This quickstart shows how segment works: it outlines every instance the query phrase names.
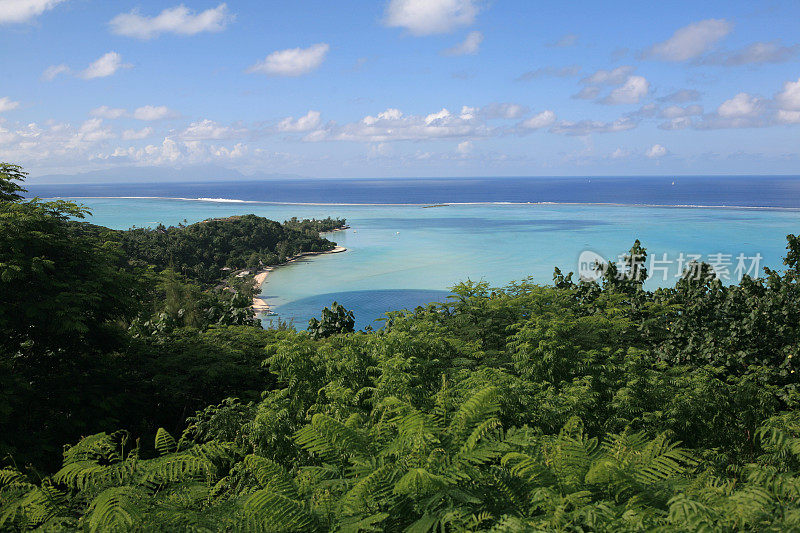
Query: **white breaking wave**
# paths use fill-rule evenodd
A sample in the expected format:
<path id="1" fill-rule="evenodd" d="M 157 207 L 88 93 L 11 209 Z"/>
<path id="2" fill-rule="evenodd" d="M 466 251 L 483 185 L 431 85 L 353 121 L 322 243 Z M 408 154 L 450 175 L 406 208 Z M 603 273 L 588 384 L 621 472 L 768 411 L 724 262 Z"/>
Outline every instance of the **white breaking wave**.
<path id="1" fill-rule="evenodd" d="M 197 198 L 198 201 L 214 202 L 223 203 L 248 203 L 244 200 L 237 199 L 219 198 Z"/>

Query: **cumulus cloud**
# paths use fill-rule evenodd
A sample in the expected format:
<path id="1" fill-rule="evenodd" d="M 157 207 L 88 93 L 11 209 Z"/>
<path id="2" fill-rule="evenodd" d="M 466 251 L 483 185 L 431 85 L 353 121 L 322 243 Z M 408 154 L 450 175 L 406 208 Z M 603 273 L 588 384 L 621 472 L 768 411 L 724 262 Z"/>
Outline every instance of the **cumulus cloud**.
<path id="1" fill-rule="evenodd" d="M 127 110 L 120 108 L 113 108 L 104 105 L 93 109 L 89 112 L 90 116 L 108 119 L 112 119 L 110 120 L 121 118 L 127 116 Z"/>
<path id="2" fill-rule="evenodd" d="M 602 102 L 608 104 L 614 105 L 621 104 L 634 104 L 639 102 L 642 98 L 648 94 L 650 84 L 647 79 L 641 76 L 629 76 L 623 85 L 614 89 Z"/>
<path id="3" fill-rule="evenodd" d="M 319 126 L 321 121 L 321 113 L 310 109 L 307 114 L 296 119 L 292 117 L 288 117 L 279 122 L 277 127 L 279 131 L 288 132 L 305 132 L 313 130 Z"/>
<path id="4" fill-rule="evenodd" d="M 782 110 L 800 111 L 800 78 L 796 81 L 788 81 L 784 83 L 782 91 L 776 95 L 775 100 Z"/>
<path id="5" fill-rule="evenodd" d="M 150 127 L 146 127 L 139 130 L 130 129 L 123 131 L 122 136 L 121 136 L 123 140 L 140 140 L 149 137 L 153 134 L 153 129 Z"/>
<path id="6" fill-rule="evenodd" d="M 8 97 L 2 97 L 0 100 L 0 113 L 1 113 L 15 109 L 19 107 L 19 102 L 13 101 Z"/>
<path id="7" fill-rule="evenodd" d="M 473 151 L 474 147 L 472 141 L 463 141 L 457 145 L 456 151 L 462 155 L 469 155 Z"/>
<path id="8" fill-rule="evenodd" d="M 330 123 L 324 128 L 317 129 L 302 137 L 304 141 L 321 141 L 325 140 L 342 141 L 358 141 L 376 143 L 399 141 L 414 141 L 456 138 L 470 138 L 485 137 L 491 134 L 492 129 L 485 124 L 479 109 L 464 106 L 460 114 L 452 113 L 445 108 L 426 115 L 406 115 L 397 108 L 389 108 L 376 115 L 369 115 L 356 122 L 349 123 L 339 126 Z"/>
<path id="9" fill-rule="evenodd" d="M 649 158 L 659 158 L 665 156 L 667 153 L 667 149 L 660 144 L 655 144 L 649 148 L 644 154 Z"/>
<path id="10" fill-rule="evenodd" d="M 732 31 L 733 24 L 723 19 L 709 19 L 696 22 L 677 30 L 668 40 L 655 44 L 646 52 L 645 56 L 666 61 L 679 62 L 695 59 L 707 52 L 718 42 Z"/>
<path id="11" fill-rule="evenodd" d="M 727 118 L 735 118 L 753 116 L 758 112 L 760 105 L 760 99 L 747 93 L 739 93 L 730 99 L 723 102 L 717 109 L 717 113 L 720 117 Z"/>
<path id="12" fill-rule="evenodd" d="M 76 146 L 81 143 L 94 143 L 110 139 L 117 137 L 108 126 L 103 123 L 102 119 L 98 118 L 93 118 L 84 122 L 77 131 L 77 134 L 73 136 L 67 144 L 70 146 Z"/>
<path id="13" fill-rule="evenodd" d="M 157 106 L 147 105 L 137 108 L 133 113 L 133 118 L 144 121 L 150 121 L 163 120 L 163 119 L 175 117 L 177 114 L 166 106 Z"/>
<path id="14" fill-rule="evenodd" d="M 464 41 L 453 47 L 443 51 L 443 54 L 452 56 L 463 55 L 473 55 L 477 53 L 484 38 L 483 34 L 478 31 L 471 31 L 466 37 Z"/>
<path id="15" fill-rule="evenodd" d="M 0 24 L 7 23 L 19 23 L 29 21 L 45 12 L 66 1 L 67 0 L 5 0 L 0 3 Z"/>
<path id="16" fill-rule="evenodd" d="M 385 12 L 385 24 L 390 27 L 401 27 L 418 36 L 452 32 L 457 28 L 472 25 L 479 10 L 475 0 L 390 0 Z"/>
<path id="17" fill-rule="evenodd" d="M 625 82 L 635 69 L 633 66 L 628 65 L 624 65 L 611 70 L 600 69 L 588 76 L 587 76 L 580 80 L 581 84 L 592 85 L 607 85 L 612 86 L 619 85 Z"/>
<path id="18" fill-rule="evenodd" d="M 552 126 L 556 120 L 556 114 L 550 110 L 545 110 L 521 122 L 517 127 L 521 130 L 536 130 Z"/>
<path id="19" fill-rule="evenodd" d="M 92 79 L 106 77 L 113 75 L 120 69 L 133 67 L 132 65 L 123 63 L 121 55 L 113 51 L 107 53 L 88 66 L 85 70 L 81 72 L 80 76 L 85 79 Z"/>
<path id="20" fill-rule="evenodd" d="M 181 139 L 188 141 L 219 140 L 240 137 L 246 134 L 246 130 L 241 128 L 236 128 L 229 126 L 225 126 L 209 119 L 204 119 L 190 124 L 180 135 Z"/>
<path id="21" fill-rule="evenodd" d="M 784 46 L 778 41 L 760 42 L 753 43 L 739 50 L 712 53 L 702 58 L 699 63 L 707 65 L 736 66 L 786 62 L 794 58 L 800 51 L 800 45 L 788 46 Z"/>
<path id="22" fill-rule="evenodd" d="M 775 96 L 776 103 L 779 108 L 777 114 L 777 120 L 782 123 L 792 124 L 796 124 L 800 123 L 800 78 L 796 81 L 789 81 L 784 83 L 783 90 Z"/>
<path id="23" fill-rule="evenodd" d="M 325 59 L 330 47 L 325 43 L 319 43 L 306 48 L 296 48 L 277 51 L 270 54 L 263 60 L 256 63 L 247 70 L 248 73 L 260 73 L 275 76 L 298 76 L 309 73 L 319 67 Z"/>
<path id="24" fill-rule="evenodd" d="M 69 74 L 72 70 L 65 64 L 60 64 L 58 65 L 51 65 L 42 73 L 41 78 L 44 81 L 53 81 L 57 77 L 62 74 Z"/>
<path id="25" fill-rule="evenodd" d="M 515 79 L 515 81 L 528 81 L 539 78 L 549 76 L 566 78 L 567 77 L 577 76 L 580 73 L 581 67 L 577 65 L 569 65 L 571 66 L 559 67 L 543 67 L 525 72 Z"/>
<path id="26" fill-rule="evenodd" d="M 660 110 L 659 115 L 662 118 L 673 119 L 677 118 L 701 115 L 703 114 L 703 107 L 699 105 L 691 105 L 683 107 L 675 105 L 672 105 Z"/>
<path id="27" fill-rule="evenodd" d="M 120 35 L 147 40 L 165 33 L 171 33 L 181 35 L 193 35 L 203 32 L 219 32 L 224 30 L 234 17 L 228 13 L 226 4 L 222 3 L 216 7 L 197 13 L 182 5 L 165 9 L 157 16 L 149 17 L 139 14 L 136 10 L 118 15 L 111 20 L 109 24 L 113 33 Z"/>

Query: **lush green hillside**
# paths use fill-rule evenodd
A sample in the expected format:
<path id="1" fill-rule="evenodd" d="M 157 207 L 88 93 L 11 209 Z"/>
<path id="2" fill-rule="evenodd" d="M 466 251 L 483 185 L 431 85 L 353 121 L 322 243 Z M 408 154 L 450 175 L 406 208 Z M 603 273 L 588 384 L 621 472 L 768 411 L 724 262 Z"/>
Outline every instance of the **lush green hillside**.
<path id="1" fill-rule="evenodd" d="M 219 219 L 211 219 L 194 224 L 167 227 L 160 225 L 155 228 L 136 228 L 124 231 L 117 231 L 95 226 L 84 229 L 93 230 L 107 240 L 117 241 L 126 257 L 132 261 L 154 266 L 162 270 L 168 268 L 204 285 L 214 284 L 227 277 L 230 270 L 253 269 L 283 263 L 291 256 L 304 252 L 321 252 L 333 249 L 336 244 L 320 236 L 320 232 L 327 232 L 344 226 L 345 220 L 327 218 L 323 220 L 302 220 L 294 219 L 281 223 L 253 215 L 245 215 Z"/>
<path id="2" fill-rule="evenodd" d="M 308 332 L 265 331 L 245 325 L 223 327 L 177 323 L 166 329 L 137 327 L 135 319 L 116 307 L 97 312 L 44 348 L 24 345 L 4 354 L 4 364 L 35 365 L 37 360 L 69 360 L 84 338 L 98 347 L 81 355 L 81 361 L 117 359 L 146 374 L 131 381 L 150 385 L 134 406 L 109 385 L 87 390 L 61 377 L 54 395 L 76 396 L 91 404 L 112 403 L 107 409 L 73 411 L 65 424 L 61 465 L 37 471 L 9 458 L 0 474 L 0 529 L 227 531 L 790 531 L 800 529 L 800 418 L 796 359 L 800 342 L 800 240 L 789 235 L 785 270 L 723 287 L 705 265 L 702 279 L 682 278 L 674 288 L 646 292 L 634 274 L 645 268 L 645 250 L 637 241 L 620 276 L 609 274 L 598 283 L 576 283 L 556 269 L 552 286 L 524 281 L 500 288 L 467 281 L 454 288 L 451 302 L 391 314 L 383 330 L 352 333 L 349 313 L 335 305 Z M 38 446 L 13 426 L 26 409 L 10 395 L 0 396 L 0 421 L 11 451 Z M 114 273 L 119 247 L 95 259 L 97 271 Z M 0 248 L 0 280 L 7 284 L 9 252 L 22 237 Z M 79 441 L 66 426 L 77 423 L 102 430 Z M 4 205 L 0 220 L 9 219 L 36 208 Z M 95 332 L 104 328 L 120 338 L 115 345 Z M 203 400 L 223 394 L 234 397 L 202 407 Z M 148 293 L 147 278 L 126 287 Z M 193 410 L 179 426 L 180 406 Z M 200 348 L 209 355 L 200 361 L 191 357 Z M 237 362 L 226 366 L 226 352 Z M 104 412 L 110 420 L 91 419 Z M 243 387 L 236 376 L 248 376 Z"/>

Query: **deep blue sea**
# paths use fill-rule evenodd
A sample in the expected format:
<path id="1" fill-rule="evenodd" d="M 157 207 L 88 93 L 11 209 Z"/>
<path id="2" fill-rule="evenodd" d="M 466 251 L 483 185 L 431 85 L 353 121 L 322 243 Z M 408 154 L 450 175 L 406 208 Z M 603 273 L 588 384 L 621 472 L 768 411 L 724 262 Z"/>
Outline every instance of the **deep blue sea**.
<path id="1" fill-rule="evenodd" d="M 582 177 L 402 179 L 290 179 L 255 181 L 235 181 L 196 183 L 178 183 L 54 185 L 29 185 L 30 193 L 44 197 L 61 196 L 121 197 L 144 196 L 170 198 L 215 198 L 284 203 L 385 204 L 484 203 L 496 202 L 609 203 L 644 205 L 698 205 L 707 206 L 800 207 L 800 178 L 796 176 L 767 177 L 749 176 L 717 176 L 713 177 Z"/>
<path id="2" fill-rule="evenodd" d="M 120 229 L 252 213 L 277 220 L 332 216 L 347 219 L 351 229 L 327 236 L 349 250 L 345 253 L 319 256 L 274 269 L 263 286 L 262 296 L 280 318 L 302 327 L 335 299 L 355 312 L 359 329 L 372 324 L 386 312 L 444 300 L 454 284 L 466 280 L 485 280 L 496 287 L 531 276 L 536 283 L 551 283 L 554 266 L 578 273 L 583 252 L 591 252 L 613 261 L 639 238 L 649 251 L 650 288 L 672 285 L 688 259 L 717 260 L 726 283 L 733 283 L 746 270 L 758 274 L 764 266 L 781 269 L 787 233 L 800 233 L 800 177 L 720 177 L 387 179 L 305 179 L 200 183 L 53 185 L 28 185 L 31 196 L 71 198 L 92 208 L 92 222 Z M 264 316 L 265 325 L 275 319 Z"/>

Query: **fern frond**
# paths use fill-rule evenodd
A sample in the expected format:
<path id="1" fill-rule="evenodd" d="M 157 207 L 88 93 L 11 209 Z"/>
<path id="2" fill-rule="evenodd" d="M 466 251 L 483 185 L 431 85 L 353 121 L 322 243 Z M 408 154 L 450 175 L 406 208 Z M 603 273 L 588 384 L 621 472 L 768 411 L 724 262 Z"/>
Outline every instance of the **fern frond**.
<path id="1" fill-rule="evenodd" d="M 337 533 L 351 533 L 374 532 L 384 531 L 384 528 L 377 525 L 389 517 L 389 513 L 378 513 L 365 517 L 358 516 L 344 519 L 341 522 Z"/>
<path id="2" fill-rule="evenodd" d="M 298 499 L 298 494 L 297 487 L 293 478 L 285 471 L 283 467 L 271 460 L 266 458 L 254 455 L 248 455 L 244 461 L 246 467 L 256 478 L 261 487 L 265 489 L 282 495 L 292 499 Z"/>
<path id="3" fill-rule="evenodd" d="M 158 452 L 160 456 L 164 456 L 177 450 L 177 443 L 170 433 L 163 428 L 159 427 L 157 431 L 155 439 L 155 448 Z"/>
<path id="4" fill-rule="evenodd" d="M 267 490 L 259 490 L 251 495 L 244 503 L 242 511 L 245 529 L 247 531 L 283 531 L 292 532 L 313 530 L 313 516 L 297 501 L 280 494 L 273 493 Z"/>
<path id="5" fill-rule="evenodd" d="M 479 391 L 463 403 L 459 409 L 454 415 L 449 428 L 449 432 L 458 442 L 473 430 L 477 426 L 484 422 L 498 411 L 500 407 L 499 398 L 499 388 L 491 386 Z"/>
<path id="6" fill-rule="evenodd" d="M 127 486 L 115 487 L 107 489 L 98 495 L 91 504 L 88 519 L 88 528 L 91 533 L 111 531 L 131 531 L 134 525 L 140 522 L 142 515 L 139 502 L 141 496 L 135 488 Z"/>
<path id="7" fill-rule="evenodd" d="M 312 419 L 311 424 L 304 427 L 295 434 L 295 442 L 309 452 L 321 455 L 347 455 L 361 453 L 365 453 L 367 448 L 365 437 L 362 433 L 332 418 L 322 414 L 316 414 Z"/>
<path id="8" fill-rule="evenodd" d="M 390 464 L 378 468 L 357 482 L 343 497 L 341 501 L 341 506 L 345 514 L 360 514 L 377 510 L 376 502 L 391 505 L 394 478 L 394 465 Z"/>

